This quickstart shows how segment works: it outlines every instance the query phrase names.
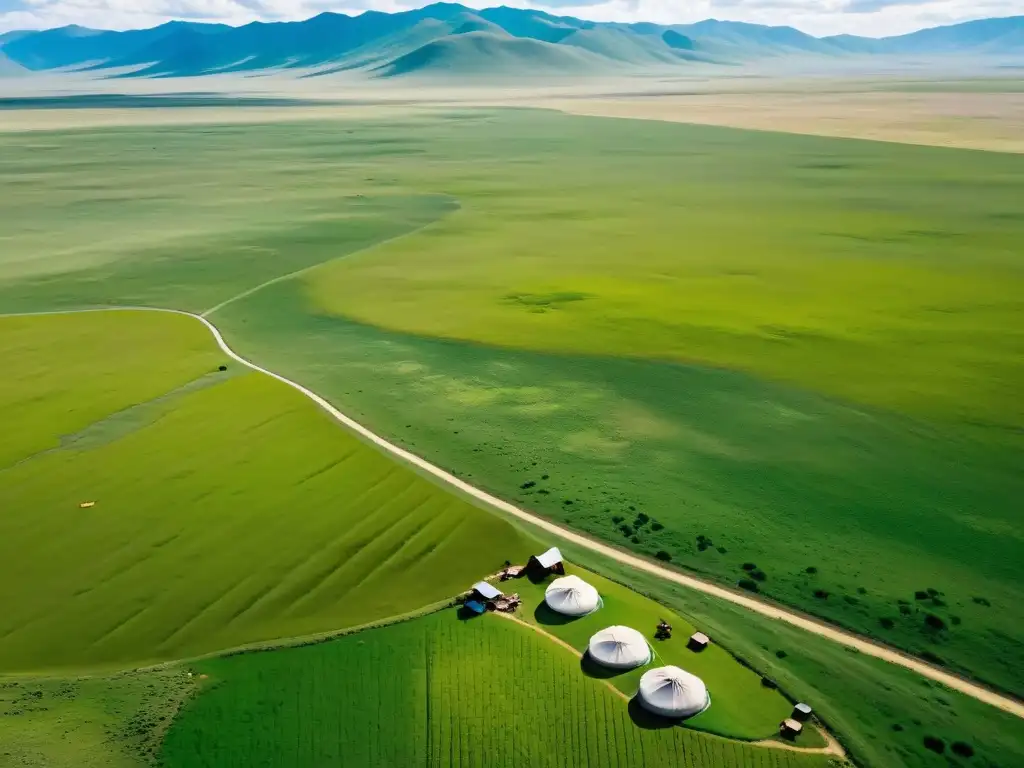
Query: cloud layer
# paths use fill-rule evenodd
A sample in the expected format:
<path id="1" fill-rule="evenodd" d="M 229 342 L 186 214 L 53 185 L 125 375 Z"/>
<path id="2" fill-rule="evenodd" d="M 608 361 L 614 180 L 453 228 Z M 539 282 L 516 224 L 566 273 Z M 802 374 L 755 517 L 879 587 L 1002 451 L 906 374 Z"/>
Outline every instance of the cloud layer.
<path id="1" fill-rule="evenodd" d="M 879 36 L 982 17 L 1024 14 L 1024 0 L 686 0 L 495 0 L 491 3 L 466 0 L 465 5 L 484 7 L 499 5 L 534 8 L 601 21 L 649 21 L 661 23 L 684 23 L 713 18 L 792 26 L 817 35 L 848 33 Z M 94 27 L 119 29 L 151 26 L 174 18 L 242 24 L 255 20 L 298 20 L 328 10 L 353 14 L 368 10 L 394 12 L 428 4 L 428 0 L 0 0 L 0 31 L 22 28 L 44 28 L 73 23 Z"/>

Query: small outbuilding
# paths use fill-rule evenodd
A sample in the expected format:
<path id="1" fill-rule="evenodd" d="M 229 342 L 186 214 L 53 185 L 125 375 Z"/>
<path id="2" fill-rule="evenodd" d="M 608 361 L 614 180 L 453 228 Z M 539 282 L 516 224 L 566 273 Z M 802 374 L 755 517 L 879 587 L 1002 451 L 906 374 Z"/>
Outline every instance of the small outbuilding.
<path id="1" fill-rule="evenodd" d="M 802 723 L 792 718 L 788 718 L 781 723 L 779 728 L 780 736 L 789 740 L 794 740 L 799 736 L 802 731 L 803 727 Z"/>
<path id="2" fill-rule="evenodd" d="M 485 581 L 480 581 L 473 585 L 471 593 L 470 599 L 475 599 L 481 602 L 493 601 L 502 597 L 503 593 L 499 590 Z"/>
<path id="3" fill-rule="evenodd" d="M 562 556 L 557 547 L 553 547 L 542 554 L 531 556 L 526 566 L 527 572 L 531 575 L 542 576 L 553 573 L 561 575 L 564 575 L 564 566 Z"/>
<path id="4" fill-rule="evenodd" d="M 705 650 L 711 641 L 706 634 L 700 632 L 696 632 L 689 638 L 687 646 L 691 651 L 698 652 Z"/>
<path id="5" fill-rule="evenodd" d="M 791 718 L 799 722 L 804 722 L 809 721 L 813 713 L 812 708 L 808 705 L 804 703 L 797 703 L 794 707 Z"/>
<path id="6" fill-rule="evenodd" d="M 588 646 L 588 655 L 591 660 L 603 666 L 615 669 L 629 669 L 645 665 L 651 661 L 652 655 L 651 648 L 642 634 L 636 630 L 625 626 L 612 626 L 600 631 L 591 637 Z"/>
<path id="7" fill-rule="evenodd" d="M 582 616 L 593 612 L 600 607 L 601 601 L 598 591 L 591 585 L 573 574 L 555 580 L 545 589 L 545 604 L 554 612 L 568 616 Z"/>
<path id="8" fill-rule="evenodd" d="M 641 678 L 637 695 L 640 704 L 644 709 L 661 716 L 674 719 L 682 719 L 691 717 L 704 711 L 710 706 L 711 700 L 705 684 L 700 678 L 676 666 L 667 666 L 648 671 Z"/>
<path id="9" fill-rule="evenodd" d="M 486 606 L 482 603 L 476 600 L 468 600 L 463 604 L 465 609 L 474 614 L 479 615 L 483 614 L 486 610 Z"/>

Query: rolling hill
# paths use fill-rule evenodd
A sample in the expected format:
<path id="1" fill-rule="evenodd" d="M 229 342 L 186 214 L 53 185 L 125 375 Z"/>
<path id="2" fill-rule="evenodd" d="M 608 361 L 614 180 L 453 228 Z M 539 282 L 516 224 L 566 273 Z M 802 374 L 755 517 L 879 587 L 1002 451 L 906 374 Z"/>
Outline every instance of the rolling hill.
<path id="1" fill-rule="evenodd" d="M 878 39 L 846 35 L 818 38 L 787 26 L 770 26 L 712 19 L 686 25 L 600 23 L 533 10 L 502 7 L 476 11 L 457 4 L 439 3 L 394 14 L 371 11 L 354 16 L 327 12 L 300 22 L 254 22 L 240 27 L 176 21 L 148 29 L 117 32 L 70 26 L 36 32 L 17 32 L 0 38 L 0 73 L 68 68 L 100 72 L 126 67 L 131 76 L 189 76 L 228 71 L 253 71 L 280 68 L 301 69 L 313 74 L 358 68 L 375 76 L 452 75 L 582 74 L 677 68 L 693 61 L 731 63 L 792 56 L 844 57 L 891 54 L 905 56 L 1024 56 L 1024 16 L 986 19 Z"/>

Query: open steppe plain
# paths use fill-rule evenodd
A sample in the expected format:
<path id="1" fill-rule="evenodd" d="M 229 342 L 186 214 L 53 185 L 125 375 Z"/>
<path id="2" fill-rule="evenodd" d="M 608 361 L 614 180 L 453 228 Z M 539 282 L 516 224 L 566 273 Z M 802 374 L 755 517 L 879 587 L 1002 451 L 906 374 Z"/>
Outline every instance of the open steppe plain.
<path id="1" fill-rule="evenodd" d="M 236 351 L 311 388 L 381 432 L 486 489 L 615 543 L 799 607 L 1017 693 L 1021 690 L 1019 553 L 1021 335 L 1021 161 L 1017 156 L 498 108 L 511 105 L 617 113 L 639 103 L 630 116 L 742 125 L 740 103 L 786 111 L 795 89 L 732 84 L 694 96 L 621 96 L 620 86 L 560 85 L 547 94 L 459 89 L 367 99 L 356 88 L 322 106 L 297 87 L 295 106 L 247 107 L 243 99 L 281 86 L 256 77 L 211 106 L 155 107 L 141 84 L 133 106 L 0 110 L 0 150 L 6 246 L 0 265 L 0 313 L 137 305 L 206 312 Z M 0 641 L 6 672 L 113 668 L 370 623 L 433 603 L 537 544 L 528 534 L 440 489 L 344 433 L 293 391 L 226 362 L 195 319 L 144 313 L 3 318 L 6 355 L 21 367 L 2 403 L 25 443 L 4 443 L 3 508 L 33 513 L 0 517 L 10 562 L 34 578 L 3 599 L 16 606 Z M 61 704 L 33 709 L 14 696 L 0 726 L 35 739 L 25 758 L 46 740 L 16 723 L 82 704 L 98 761 L 114 739 L 181 765 L 197 765 L 197 744 L 242 760 L 249 727 L 230 720 L 239 703 L 267 689 L 227 680 L 289 679 L 304 696 L 263 745 L 280 765 L 293 764 L 294 722 L 363 709 L 372 688 L 344 672 L 366 653 L 418 658 L 408 685 L 464 714 L 447 724 L 407 707 L 409 738 L 382 737 L 369 721 L 303 755 L 314 761 L 354 747 L 369 766 L 429 742 L 432 764 L 474 763 L 476 712 L 505 712 L 542 744 L 577 744 L 591 764 L 685 758 L 672 743 L 703 738 L 691 732 L 635 733 L 613 692 L 583 677 L 557 646 L 517 651 L 544 638 L 514 625 L 425 629 L 434 616 L 313 647 L 206 662 L 193 670 L 224 682 L 198 697 L 161 754 L 160 738 L 173 711 L 129 689 L 109 699 L 38 684 Z M 977 764 L 1012 765 L 1024 751 L 1016 721 L 905 673 L 599 563 L 605 572 L 651 593 L 799 697 L 812 699 L 860 764 L 945 765 L 949 759 L 921 747 L 923 735 L 971 740 Z M 852 84 L 848 104 L 873 104 L 843 130 L 864 137 L 1009 150 L 1020 115 L 1013 87 L 948 80 L 892 93 Z M 537 678 L 561 680 L 557 695 L 603 711 L 613 743 L 597 732 L 565 737 L 539 685 L 507 692 L 480 684 L 492 653 L 536 659 Z M 463 699 L 424 684 L 423 669 L 469 655 Z M 834 133 L 838 96 L 809 91 L 801 133 Z M 300 653 L 347 681 L 344 702 L 305 680 Z M 969 118 L 914 129 L 950 95 L 964 92 Z M 351 546 L 377 565 L 371 584 L 344 576 Z M 69 616 L 46 605 L 90 618 L 87 645 L 58 631 Z M 744 746 L 702 753 L 705 765 L 749 764 Z M 825 759 L 765 749 L 755 753 L 768 766 Z M 183 701 L 181 676 L 165 683 L 169 701 Z M 226 522 L 202 504 L 235 510 Z M 222 743 L 202 742 L 216 721 Z M 43 399 L 30 394 L 53 371 Z M 445 519 L 457 533 L 434 536 Z M 213 579 L 196 569 L 217 562 Z"/>

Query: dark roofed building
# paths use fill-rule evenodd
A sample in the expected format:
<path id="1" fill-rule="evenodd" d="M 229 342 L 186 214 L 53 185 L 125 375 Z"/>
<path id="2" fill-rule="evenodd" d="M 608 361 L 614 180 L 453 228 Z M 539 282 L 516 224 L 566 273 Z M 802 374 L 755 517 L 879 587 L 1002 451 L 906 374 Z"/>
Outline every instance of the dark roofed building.
<path id="1" fill-rule="evenodd" d="M 527 564 L 527 571 L 533 575 L 543 575 L 554 573 L 561 575 L 564 574 L 564 566 L 561 553 L 557 547 L 553 547 L 539 555 L 531 556 Z"/>

